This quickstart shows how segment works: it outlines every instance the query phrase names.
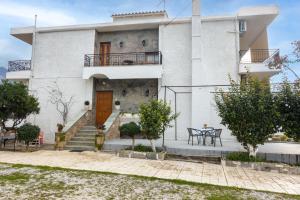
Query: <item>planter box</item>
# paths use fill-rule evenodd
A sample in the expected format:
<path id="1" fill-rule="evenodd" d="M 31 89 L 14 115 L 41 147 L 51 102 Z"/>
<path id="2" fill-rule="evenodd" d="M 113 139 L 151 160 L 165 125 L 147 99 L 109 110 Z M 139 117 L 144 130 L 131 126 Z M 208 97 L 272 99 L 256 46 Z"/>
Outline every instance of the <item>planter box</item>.
<path id="1" fill-rule="evenodd" d="M 166 152 L 156 152 L 158 153 L 152 152 L 141 152 L 126 150 L 122 150 L 117 153 L 119 157 L 135 158 L 140 159 L 158 160 L 164 160 L 166 156 Z"/>
<path id="2" fill-rule="evenodd" d="M 287 164 L 276 163 L 258 162 L 246 162 L 236 161 L 226 160 L 222 160 L 221 162 L 223 166 L 238 167 L 249 168 L 258 171 L 263 171 L 280 173 L 298 175 L 300 175 L 300 167 L 287 165 Z"/>

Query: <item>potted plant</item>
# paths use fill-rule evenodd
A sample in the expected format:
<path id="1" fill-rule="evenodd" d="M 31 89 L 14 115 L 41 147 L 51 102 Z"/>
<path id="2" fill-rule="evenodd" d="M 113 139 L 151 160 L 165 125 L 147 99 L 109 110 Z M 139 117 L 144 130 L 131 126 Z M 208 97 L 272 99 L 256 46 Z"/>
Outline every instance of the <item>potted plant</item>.
<path id="1" fill-rule="evenodd" d="M 115 102 L 115 106 L 116 110 L 120 110 L 120 101 L 116 100 Z"/>
<path id="2" fill-rule="evenodd" d="M 89 110 L 90 108 L 90 102 L 88 101 L 86 101 L 84 102 L 85 110 Z"/>
<path id="3" fill-rule="evenodd" d="M 102 149 L 105 139 L 104 129 L 105 131 L 105 125 L 100 125 L 98 128 L 97 134 L 95 136 L 95 150 L 97 151 Z"/>
<path id="4" fill-rule="evenodd" d="M 65 133 L 63 131 L 64 126 L 61 124 L 57 124 L 57 132 L 55 134 L 55 148 L 61 150 L 63 150 L 63 148 L 65 144 Z"/>

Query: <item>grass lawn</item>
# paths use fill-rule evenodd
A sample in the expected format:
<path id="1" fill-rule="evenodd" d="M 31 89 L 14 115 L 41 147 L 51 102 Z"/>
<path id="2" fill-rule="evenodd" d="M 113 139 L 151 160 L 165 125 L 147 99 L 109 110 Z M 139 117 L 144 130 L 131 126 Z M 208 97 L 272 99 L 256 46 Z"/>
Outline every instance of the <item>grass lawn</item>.
<path id="1" fill-rule="evenodd" d="M 160 179 L 107 173 L 66 169 L 46 167 L 37 167 L 22 165 L 15 165 L 0 163 L 0 199 L 10 200 L 11 199 L 77 199 L 142 199 L 198 199 L 217 200 L 254 199 L 265 199 L 269 200 L 276 199 L 300 199 L 300 196 L 296 196 L 274 193 L 259 191 L 246 190 L 229 187 L 225 187 L 187 182 L 178 180 L 164 180 Z"/>

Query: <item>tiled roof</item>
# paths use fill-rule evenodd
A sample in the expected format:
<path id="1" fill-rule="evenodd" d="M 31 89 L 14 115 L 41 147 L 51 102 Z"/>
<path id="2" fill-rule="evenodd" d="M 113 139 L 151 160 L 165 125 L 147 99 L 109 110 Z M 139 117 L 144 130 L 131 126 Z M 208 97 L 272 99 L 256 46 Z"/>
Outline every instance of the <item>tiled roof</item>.
<path id="1" fill-rule="evenodd" d="M 112 17 L 122 17 L 126 16 L 141 15 L 148 15 L 155 14 L 153 15 L 160 14 L 166 14 L 166 11 L 162 10 L 163 11 L 149 11 L 141 12 L 125 13 L 113 14 Z"/>

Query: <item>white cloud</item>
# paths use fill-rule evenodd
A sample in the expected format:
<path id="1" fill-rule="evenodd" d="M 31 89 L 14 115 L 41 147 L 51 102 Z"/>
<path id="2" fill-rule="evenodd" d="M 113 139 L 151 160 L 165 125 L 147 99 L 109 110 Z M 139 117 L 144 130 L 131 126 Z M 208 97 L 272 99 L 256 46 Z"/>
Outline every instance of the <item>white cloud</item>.
<path id="1" fill-rule="evenodd" d="M 76 19 L 72 16 L 68 15 L 61 10 L 52 10 L 44 8 L 39 7 L 35 7 L 27 5 L 20 4 L 8 2 L 1 2 L 0 7 L 0 15 L 15 17 L 20 18 L 24 20 L 31 21 L 33 21 L 35 13 L 36 14 L 38 15 L 38 24 L 43 26 L 62 25 L 74 24 L 76 23 Z"/>

